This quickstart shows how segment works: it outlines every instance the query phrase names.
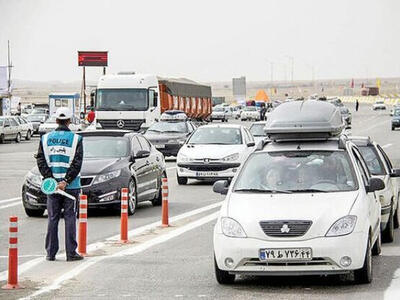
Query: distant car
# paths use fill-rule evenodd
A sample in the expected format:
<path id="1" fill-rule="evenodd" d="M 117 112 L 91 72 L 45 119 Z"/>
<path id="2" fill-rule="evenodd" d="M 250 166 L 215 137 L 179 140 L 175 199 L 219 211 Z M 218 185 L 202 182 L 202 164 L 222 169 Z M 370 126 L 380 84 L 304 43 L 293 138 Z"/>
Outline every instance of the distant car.
<path id="1" fill-rule="evenodd" d="M 165 162 L 162 154 L 140 134 L 128 131 L 112 130 L 97 130 L 95 131 L 87 131 L 78 133 L 83 137 L 84 155 L 81 176 L 82 193 L 88 196 L 88 209 L 99 208 L 104 208 L 120 210 L 121 188 L 129 188 L 128 209 L 128 214 L 131 215 L 135 212 L 138 202 L 149 201 L 155 206 L 161 205 L 162 198 L 161 189 L 162 178 L 166 176 Z M 27 215 L 33 217 L 42 216 L 46 207 L 47 197 L 41 191 L 42 178 L 36 166 L 26 175 L 22 190 L 22 202 Z"/>
<path id="2" fill-rule="evenodd" d="M 30 115 L 40 115 L 47 114 L 47 115 L 49 114 L 49 110 L 45 108 L 35 108 L 31 111 Z"/>
<path id="3" fill-rule="evenodd" d="M 40 124 L 38 131 L 40 136 L 49 132 L 52 131 L 58 127 L 55 116 L 52 116 L 52 117 L 48 119 L 43 123 Z M 81 130 L 80 125 L 78 120 L 74 118 L 69 126 L 69 129 L 74 132 L 80 131 Z"/>
<path id="4" fill-rule="evenodd" d="M 384 102 L 384 100 L 376 100 L 374 104 L 373 105 L 372 109 L 375 110 L 386 110 L 386 106 Z"/>
<path id="5" fill-rule="evenodd" d="M 393 109 L 391 109 L 390 114 L 390 116 L 393 116 L 395 111 L 396 110 L 400 110 L 400 104 L 395 104 L 393 107 Z"/>
<path id="6" fill-rule="evenodd" d="M 254 139 L 248 129 L 241 125 L 223 125 L 211 124 L 197 128 L 196 130 L 182 147 L 178 153 L 177 160 L 177 180 L 179 185 L 183 185 L 187 183 L 188 179 L 211 180 L 223 178 L 228 179 L 234 177 L 241 164 L 255 148 L 255 144 Z"/>
<path id="7" fill-rule="evenodd" d="M 47 120 L 48 116 L 47 114 L 31 114 L 26 117 L 26 119 L 32 124 L 33 128 L 33 134 L 38 134 L 39 132 L 39 128 L 40 124 L 45 122 Z"/>
<path id="8" fill-rule="evenodd" d="M 24 136 L 25 140 L 30 140 L 32 135 L 33 135 L 34 130 L 33 128 L 33 124 L 26 119 L 26 118 L 20 116 L 16 116 L 14 117 L 21 127 L 21 133 L 23 138 Z"/>
<path id="9" fill-rule="evenodd" d="M 18 123 L 14 118 L 15 117 L 0 117 L 0 143 L 2 143 L 7 140 L 15 140 L 18 144 L 21 140 L 21 127 Z"/>
<path id="10" fill-rule="evenodd" d="M 228 122 L 228 117 L 226 113 L 225 112 L 225 108 L 221 106 L 215 106 L 212 111 L 210 118 L 211 123 L 212 122 L 215 120 L 219 120 L 222 122 Z"/>
<path id="11" fill-rule="evenodd" d="M 241 114 L 241 121 L 251 120 L 255 121 L 259 121 L 260 119 L 260 111 L 254 106 L 246 106 L 243 110 Z"/>
<path id="12" fill-rule="evenodd" d="M 264 130 L 265 126 L 267 122 L 265 121 L 263 121 L 253 122 L 249 129 L 250 132 L 253 136 L 256 144 L 257 146 L 259 142 L 267 138 L 267 136 Z"/>
<path id="13" fill-rule="evenodd" d="M 399 108 L 394 110 L 391 122 L 391 129 L 394 130 L 399 127 L 400 127 L 400 106 Z"/>

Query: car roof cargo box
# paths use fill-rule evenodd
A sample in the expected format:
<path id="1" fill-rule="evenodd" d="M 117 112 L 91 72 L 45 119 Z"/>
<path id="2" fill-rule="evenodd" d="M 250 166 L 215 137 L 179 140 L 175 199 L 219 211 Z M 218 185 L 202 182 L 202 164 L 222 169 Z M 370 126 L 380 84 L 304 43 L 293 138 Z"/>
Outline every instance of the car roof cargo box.
<path id="1" fill-rule="evenodd" d="M 271 113 L 268 119 L 264 130 L 271 140 L 279 141 L 286 140 L 317 140 L 326 139 L 340 135 L 345 127 L 340 111 L 332 104 L 324 101 L 310 100 L 298 101 L 287 102 L 280 105 Z"/>

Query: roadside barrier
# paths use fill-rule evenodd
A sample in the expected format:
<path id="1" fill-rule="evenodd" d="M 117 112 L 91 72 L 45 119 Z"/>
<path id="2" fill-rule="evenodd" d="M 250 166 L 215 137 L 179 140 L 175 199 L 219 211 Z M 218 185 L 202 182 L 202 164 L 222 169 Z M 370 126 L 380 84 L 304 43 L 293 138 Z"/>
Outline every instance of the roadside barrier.
<path id="1" fill-rule="evenodd" d="M 83 256 L 87 255 L 87 206 L 88 208 L 87 200 L 87 196 L 85 195 L 80 195 L 79 214 L 79 223 L 78 244 L 78 250 L 79 254 Z"/>
<path id="2" fill-rule="evenodd" d="M 8 218 L 10 223 L 9 228 L 9 246 L 8 269 L 8 279 L 7 284 L 2 287 L 2 289 L 16 289 L 20 288 L 18 281 L 18 236 L 17 238 L 18 230 L 18 217 L 12 216 Z"/>
<path id="3" fill-rule="evenodd" d="M 128 188 L 122 188 L 121 191 L 121 227 L 120 242 L 125 243 L 129 242 L 128 241 Z M 133 190 L 132 193 L 134 193 Z"/>
<path id="4" fill-rule="evenodd" d="M 169 195 L 168 186 L 168 180 L 165 176 L 165 178 L 162 178 L 162 227 L 168 227 L 169 225 L 168 205 L 168 193 Z"/>

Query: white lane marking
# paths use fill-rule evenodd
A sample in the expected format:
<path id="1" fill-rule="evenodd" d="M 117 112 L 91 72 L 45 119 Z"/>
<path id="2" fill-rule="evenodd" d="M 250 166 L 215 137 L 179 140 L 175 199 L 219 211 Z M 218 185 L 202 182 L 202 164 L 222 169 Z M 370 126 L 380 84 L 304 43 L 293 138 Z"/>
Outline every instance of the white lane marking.
<path id="1" fill-rule="evenodd" d="M 21 200 L 21 197 L 15 197 L 17 198 L 12 198 L 8 199 L 0 200 L 0 204 L 14 201 Z"/>
<path id="2" fill-rule="evenodd" d="M 387 300 L 395 299 L 399 299 L 400 297 L 400 269 L 398 269 L 394 272 L 393 277 L 389 287 L 385 290 L 384 297 L 384 299 L 389 299 Z"/>
<path id="3" fill-rule="evenodd" d="M 388 148 L 392 146 L 392 145 L 390 142 L 389 144 L 383 145 L 382 148 Z"/>
<path id="4" fill-rule="evenodd" d="M 10 207 L 16 206 L 18 205 L 22 205 L 22 202 L 18 202 L 20 201 L 8 204 L 1 206 L 0 205 L 0 209 L 4 209 Z"/>
<path id="5" fill-rule="evenodd" d="M 31 299 L 40 295 L 59 289 L 65 281 L 69 280 L 77 276 L 91 266 L 107 258 L 124 256 L 136 254 L 144 251 L 156 245 L 161 244 L 181 235 L 187 232 L 210 222 L 218 217 L 219 212 L 215 212 L 200 219 L 187 224 L 174 230 L 142 243 L 142 244 L 132 246 L 127 249 L 120 251 L 110 256 L 105 256 L 89 258 L 85 259 L 85 261 L 70 271 L 65 273 L 56 279 L 49 285 L 41 288 L 32 294 L 26 297 L 20 299 L 26 300 Z"/>
<path id="6" fill-rule="evenodd" d="M 169 221 L 171 222 L 175 222 L 207 211 L 222 206 L 222 201 L 190 211 L 181 214 L 170 218 Z M 131 237 L 137 235 L 161 225 L 161 221 L 157 221 L 132 230 L 128 231 L 128 237 Z M 37 258 L 24 263 L 18 266 L 19 274 L 22 274 L 38 264 L 45 261 L 44 257 Z M 87 246 L 87 251 L 90 252 L 100 249 L 105 246 L 105 242 L 95 242 Z M 8 276 L 8 271 L 4 271 L 0 273 L 0 281 L 6 280 Z M 120 238 L 120 234 L 117 234 L 106 239 L 106 241 L 114 240 L 118 240 Z M 57 255 L 61 255 L 65 252 L 61 252 Z"/>

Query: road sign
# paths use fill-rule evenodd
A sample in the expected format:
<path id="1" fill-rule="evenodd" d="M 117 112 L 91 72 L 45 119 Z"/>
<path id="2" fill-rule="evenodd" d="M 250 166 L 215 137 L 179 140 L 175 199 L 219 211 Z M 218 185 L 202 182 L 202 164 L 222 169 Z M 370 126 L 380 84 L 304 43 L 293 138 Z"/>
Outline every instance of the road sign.
<path id="1" fill-rule="evenodd" d="M 108 52 L 106 51 L 78 51 L 78 65 L 81 66 L 89 66 L 104 67 L 108 66 Z"/>

